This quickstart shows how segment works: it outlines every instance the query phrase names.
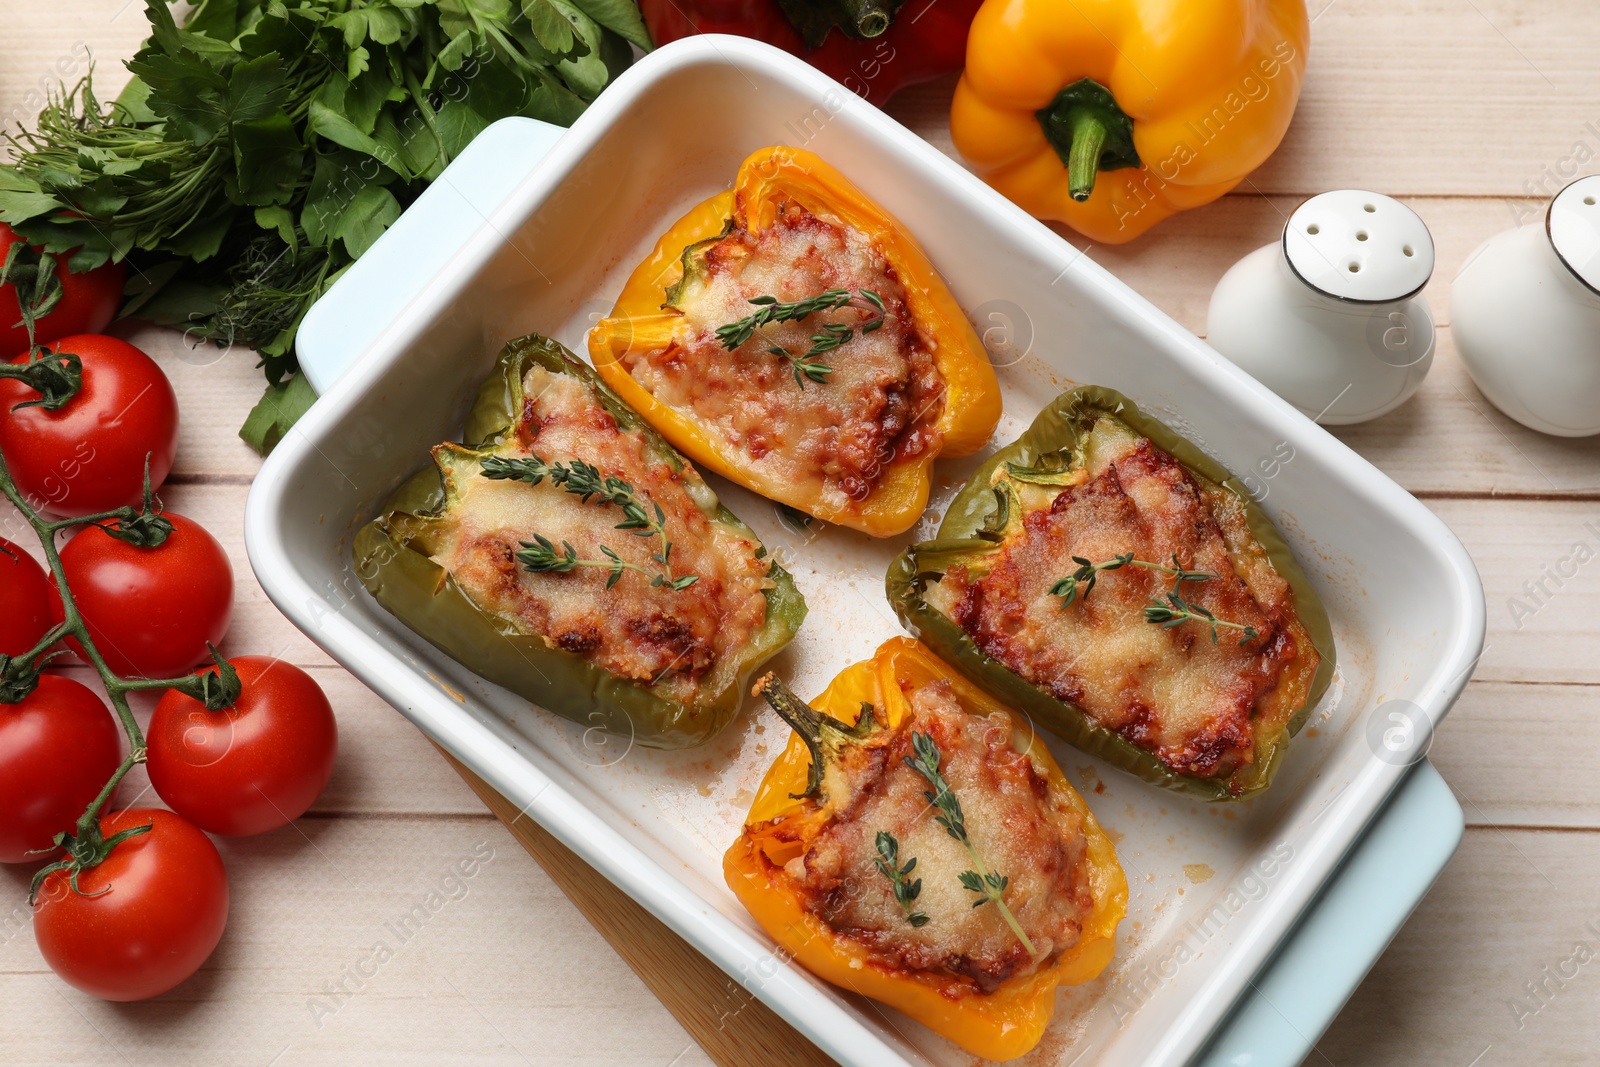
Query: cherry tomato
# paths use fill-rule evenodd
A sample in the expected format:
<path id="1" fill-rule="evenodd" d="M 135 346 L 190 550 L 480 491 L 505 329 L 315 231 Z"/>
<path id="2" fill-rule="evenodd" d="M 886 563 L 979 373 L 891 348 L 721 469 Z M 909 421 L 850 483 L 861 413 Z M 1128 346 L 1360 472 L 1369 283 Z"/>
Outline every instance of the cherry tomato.
<path id="1" fill-rule="evenodd" d="M 168 691 L 157 704 L 147 732 L 149 777 L 156 791 L 171 808 L 210 833 L 243 836 L 280 828 L 302 815 L 321 794 L 333 770 L 337 748 L 337 727 L 331 705 L 315 680 L 294 665 L 270 657 L 246 656 L 228 660 L 239 674 L 243 689 L 233 708 L 210 712 L 203 703 L 176 691 Z"/>
<path id="2" fill-rule="evenodd" d="M 56 307 L 36 323 L 36 342 L 44 343 L 73 334 L 98 332 L 111 322 L 120 303 L 126 275 L 125 265 L 118 263 L 108 263 L 84 273 L 71 273 L 66 266 L 67 255 L 56 255 L 55 275 L 62 285 L 62 295 Z M 0 286 L 0 355 L 7 358 L 28 351 L 28 336 L 25 327 L 20 324 L 21 312 L 13 285 Z M 0 263 L 4 262 L 13 243 L 19 239 L 9 226 L 0 223 Z"/>
<path id="3" fill-rule="evenodd" d="M 206 643 L 219 644 L 228 630 L 233 602 L 233 571 L 223 547 L 202 526 L 180 515 L 164 513 L 175 529 L 159 547 L 137 547 L 118 540 L 97 526 L 85 527 L 59 553 L 67 582 L 94 643 L 114 673 L 126 677 L 165 678 L 181 676 L 209 656 Z M 51 596 L 54 619 L 59 623 L 65 615 L 52 582 Z M 65 641 L 81 657 L 84 651 L 74 637 Z"/>
<path id="4" fill-rule="evenodd" d="M 32 694 L 15 704 L 0 703 L 0 863 L 38 862 L 46 857 L 35 850 L 49 849 L 57 832 L 69 831 L 121 764 L 121 733 L 109 709 L 93 691 L 72 679 L 45 674 Z"/>
<path id="5" fill-rule="evenodd" d="M 195 973 L 216 947 L 226 926 L 229 898 L 224 862 L 208 837 L 182 817 L 160 808 L 129 808 L 101 818 L 100 831 L 105 838 L 132 826 L 151 825 L 151 831 L 117 843 L 105 861 L 80 873 L 78 893 L 71 889 L 67 870 L 54 871 L 43 880 L 34 907 L 36 941 L 46 962 L 66 982 L 91 995 L 114 1001 L 142 1000 L 169 990 Z"/>
<path id="6" fill-rule="evenodd" d="M 60 516 L 81 516 L 141 502 L 146 455 L 153 487 L 159 488 L 171 469 L 177 446 L 179 418 L 176 396 L 165 374 L 150 356 L 123 340 L 102 335 L 82 334 L 64 337 L 49 346 L 49 350 L 74 353 L 82 358 L 82 387 L 56 412 L 37 406 L 13 410 L 18 404 L 39 398 L 39 394 L 23 382 L 11 379 L 0 380 L 0 444 L 18 488 L 36 507 Z M 11 360 L 13 364 L 28 362 L 26 353 Z"/>
<path id="7" fill-rule="evenodd" d="M 31 650 L 51 625 L 49 586 L 44 570 L 37 561 L 12 542 L 0 538 L 0 653 L 15 656 Z"/>

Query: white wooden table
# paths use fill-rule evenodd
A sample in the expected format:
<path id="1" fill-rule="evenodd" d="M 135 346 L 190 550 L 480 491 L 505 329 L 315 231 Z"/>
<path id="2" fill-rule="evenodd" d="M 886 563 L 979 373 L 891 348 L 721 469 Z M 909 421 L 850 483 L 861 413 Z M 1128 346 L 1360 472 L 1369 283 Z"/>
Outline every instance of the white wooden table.
<path id="1" fill-rule="evenodd" d="M 1133 246 L 1087 251 L 1189 328 L 1200 331 L 1215 280 L 1241 254 L 1274 238 L 1297 199 L 1333 187 L 1366 187 L 1401 197 L 1433 228 L 1440 263 L 1428 294 L 1442 331 L 1434 370 L 1418 397 L 1393 415 L 1339 435 L 1431 506 L 1465 541 L 1485 579 L 1489 644 L 1473 681 L 1431 753 L 1467 812 L 1467 838 L 1435 888 L 1307 1062 L 1323 1066 L 1596 1063 L 1600 1041 L 1600 606 L 1600 441 L 1561 441 L 1528 432 L 1493 411 L 1464 374 L 1449 334 L 1448 285 L 1465 256 L 1492 233 L 1530 217 L 1566 178 L 1600 169 L 1600 23 L 1591 0 L 1310 0 L 1316 20 L 1308 81 L 1295 123 L 1279 153 L 1225 201 L 1167 222 Z M 103 1004 L 65 987 L 41 962 L 29 931 L 25 871 L 0 868 L 0 1060 L 22 1064 L 606 1064 L 687 1067 L 709 1059 L 415 730 L 330 661 L 270 606 L 251 577 L 242 542 L 242 506 L 257 460 L 233 435 L 261 385 L 250 354 L 187 349 L 175 333 L 142 327 L 127 335 L 161 360 L 181 396 L 184 429 L 167 505 L 204 523 L 229 547 L 239 582 L 238 610 L 224 652 L 282 655 L 308 668 L 332 697 L 341 720 L 341 759 L 326 795 L 297 825 L 256 839 L 220 842 L 234 895 L 227 936 L 199 976 L 156 1002 Z M 108 98 L 146 26 L 134 0 L 78 0 L 70 5 L 9 4 L 0 31 L 0 120 L 8 125 L 38 109 L 29 92 L 84 70 L 84 45 L 94 51 Z M 892 110 L 947 150 L 948 82 L 905 93 Z M 490 856 L 470 880 L 450 877 L 457 859 Z M 400 937 L 400 919 L 420 903 L 428 919 Z M 1536 612 L 1513 614 L 1512 605 L 1542 583 Z M 16 536 L 15 515 L 0 514 L 0 532 Z"/>

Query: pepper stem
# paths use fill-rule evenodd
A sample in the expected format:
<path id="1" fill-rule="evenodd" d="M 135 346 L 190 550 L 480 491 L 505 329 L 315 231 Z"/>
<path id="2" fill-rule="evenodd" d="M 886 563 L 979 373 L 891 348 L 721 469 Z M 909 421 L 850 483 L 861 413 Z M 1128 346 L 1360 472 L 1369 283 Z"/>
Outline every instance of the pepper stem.
<path id="1" fill-rule="evenodd" d="M 806 790 L 799 794 L 789 794 L 793 800 L 818 796 L 824 768 L 830 752 L 839 742 L 861 740 L 871 732 L 874 724 L 874 708 L 869 702 L 862 702 L 860 716 L 854 725 L 844 723 L 811 707 L 798 697 L 771 671 L 755 683 L 751 694 L 764 698 L 805 743 L 812 757 Z"/>
<path id="2" fill-rule="evenodd" d="M 889 27 L 899 4 L 896 0 L 777 0 L 784 15 L 799 33 L 808 48 L 820 48 L 835 28 L 847 38 L 870 39 L 882 35 Z"/>
<path id="3" fill-rule="evenodd" d="M 850 26 L 844 27 L 848 33 L 852 29 L 855 35 L 868 39 L 880 36 L 888 29 L 892 17 L 891 10 L 880 0 L 837 0 L 848 19 Z"/>
<path id="4" fill-rule="evenodd" d="M 1098 171 L 1141 166 L 1141 161 L 1133 141 L 1133 121 L 1117 104 L 1110 90 L 1090 78 L 1084 78 L 1062 89 L 1050 104 L 1035 113 L 1047 140 L 1067 170 L 1069 196 L 1076 202 L 1086 202 L 1094 191 Z"/>
<path id="5" fill-rule="evenodd" d="M 1068 119 L 1072 139 L 1067 162 L 1069 196 L 1076 202 L 1086 202 L 1092 193 L 1107 135 L 1107 126 L 1096 112 L 1086 107 L 1078 107 L 1070 111 Z"/>

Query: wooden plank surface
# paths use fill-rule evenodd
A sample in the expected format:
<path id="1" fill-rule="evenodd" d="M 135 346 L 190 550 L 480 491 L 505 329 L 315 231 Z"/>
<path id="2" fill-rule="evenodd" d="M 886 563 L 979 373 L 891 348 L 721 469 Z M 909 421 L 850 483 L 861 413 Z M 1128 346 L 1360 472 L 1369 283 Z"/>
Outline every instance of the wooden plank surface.
<path id="1" fill-rule="evenodd" d="M 1345 185 L 1397 194 L 1431 224 L 1440 258 L 1428 299 L 1443 328 L 1434 369 L 1417 399 L 1385 419 L 1337 435 L 1427 502 L 1462 538 L 1484 575 L 1491 635 L 1480 670 L 1431 753 L 1462 801 L 1470 826 L 1460 853 L 1307 1064 L 1370 1065 L 1593 1063 L 1600 1038 L 1600 962 L 1578 962 L 1580 943 L 1600 955 L 1600 786 L 1591 755 L 1600 743 L 1600 615 L 1600 444 L 1534 435 L 1494 412 L 1464 374 L 1449 334 L 1448 280 L 1485 237 L 1533 215 L 1570 161 L 1600 157 L 1600 25 L 1588 0 L 1314 0 L 1313 60 L 1297 121 L 1280 152 L 1232 197 L 1169 221 L 1132 247 L 1088 247 L 1089 255 L 1202 335 L 1211 286 L 1238 256 L 1275 238 L 1284 216 L 1305 195 Z M 148 1005 L 109 1006 L 75 994 L 43 968 L 29 932 L 21 871 L 0 868 L 0 1054 L 7 1063 L 254 1064 L 384 1063 L 705 1065 L 713 1061 L 584 918 L 605 891 L 547 849 L 556 882 L 535 864 L 421 736 L 289 625 L 254 585 L 242 547 L 242 504 L 258 462 L 232 435 L 260 387 L 250 354 L 187 346 L 179 334 L 137 327 L 128 335 L 159 358 L 180 393 L 185 427 L 168 504 L 206 523 L 228 548 L 239 578 L 239 608 L 224 651 L 280 654 L 311 669 L 335 702 L 341 721 L 341 759 L 328 792 L 297 826 L 223 847 L 234 893 L 229 935 L 196 980 Z M 0 40 L 0 122 L 26 116 L 41 80 L 82 74 L 90 47 L 108 91 L 145 30 L 140 6 L 130 0 L 80 0 L 64 20 L 59 7 L 15 4 Z M 912 128 L 947 150 L 948 80 L 904 93 L 892 110 Z M 445 902 L 403 940 L 390 930 L 433 891 Z M 732 991 L 699 987 L 712 1004 Z M 483 854 L 470 878 L 454 872 Z"/>

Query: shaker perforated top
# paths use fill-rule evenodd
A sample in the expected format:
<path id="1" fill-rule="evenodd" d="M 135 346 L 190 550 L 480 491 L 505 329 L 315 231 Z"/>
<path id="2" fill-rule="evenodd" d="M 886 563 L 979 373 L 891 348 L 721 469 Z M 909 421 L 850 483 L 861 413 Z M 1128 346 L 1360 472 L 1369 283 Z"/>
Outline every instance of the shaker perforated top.
<path id="1" fill-rule="evenodd" d="M 1364 190 L 1338 190 L 1320 194 L 1304 202 L 1290 218 L 1284 230 L 1283 249 L 1293 271 L 1311 288 L 1341 300 L 1369 303 L 1403 300 L 1423 289 L 1432 274 L 1435 258 L 1433 241 L 1427 227 L 1415 212 L 1388 196 Z"/>
<path id="2" fill-rule="evenodd" d="M 1556 195 L 1549 208 L 1546 225 L 1551 243 L 1558 255 L 1573 273 L 1591 289 L 1600 292 L 1600 175 L 1592 175 L 1575 180 Z"/>

